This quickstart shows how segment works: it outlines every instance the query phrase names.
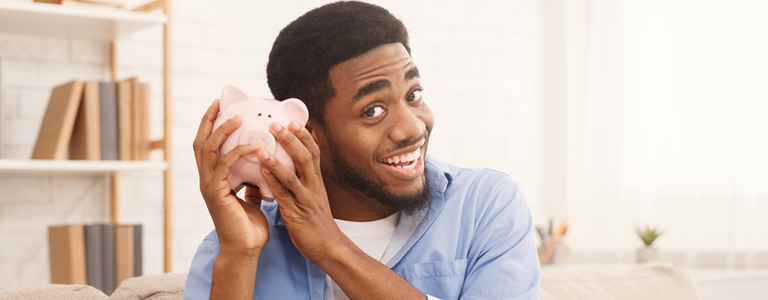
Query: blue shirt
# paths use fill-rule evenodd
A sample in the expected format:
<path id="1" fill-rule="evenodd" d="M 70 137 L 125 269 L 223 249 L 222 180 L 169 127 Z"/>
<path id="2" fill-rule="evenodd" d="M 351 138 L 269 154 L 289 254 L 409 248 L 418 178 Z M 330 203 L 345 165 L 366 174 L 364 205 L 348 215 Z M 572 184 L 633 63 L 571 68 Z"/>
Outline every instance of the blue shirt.
<path id="1" fill-rule="evenodd" d="M 460 168 L 437 161 L 432 156 L 426 156 L 427 172 L 432 198 L 429 208 L 410 216 L 402 215 L 392 239 L 381 261 L 423 293 L 443 299 L 538 299 L 540 276 L 539 262 L 532 232 L 531 214 L 517 183 L 507 175 L 497 171 Z M 260 255 L 253 299 L 298 299 L 333 300 L 331 287 L 324 271 L 304 258 L 292 243 L 276 203 L 263 202 L 262 208 L 270 227 L 270 238 Z M 218 236 L 214 230 L 204 239 L 193 259 L 184 289 L 184 299 L 209 299 L 213 264 L 219 252 Z"/>

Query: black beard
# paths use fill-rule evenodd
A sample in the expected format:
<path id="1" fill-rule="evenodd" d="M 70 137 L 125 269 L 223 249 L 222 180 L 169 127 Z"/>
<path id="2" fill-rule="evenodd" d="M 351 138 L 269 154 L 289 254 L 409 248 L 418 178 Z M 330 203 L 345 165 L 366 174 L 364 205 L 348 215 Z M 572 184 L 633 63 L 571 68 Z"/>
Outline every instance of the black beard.
<path id="1" fill-rule="evenodd" d="M 354 190 L 380 203 L 397 209 L 402 213 L 406 215 L 412 215 L 421 210 L 426 209 L 431 201 L 431 194 L 427 178 L 427 170 L 425 165 L 422 177 L 424 183 L 420 191 L 413 195 L 391 193 L 386 190 L 383 181 L 376 182 L 364 176 L 357 168 L 352 165 L 345 159 L 341 157 L 340 152 L 331 138 L 328 142 L 331 150 L 336 177 L 345 185 Z"/>

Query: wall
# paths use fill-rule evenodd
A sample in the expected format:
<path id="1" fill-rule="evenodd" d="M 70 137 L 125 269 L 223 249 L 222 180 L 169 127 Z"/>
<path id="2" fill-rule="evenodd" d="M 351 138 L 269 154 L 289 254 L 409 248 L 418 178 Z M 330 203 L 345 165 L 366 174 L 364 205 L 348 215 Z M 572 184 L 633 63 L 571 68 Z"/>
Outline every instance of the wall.
<path id="1" fill-rule="evenodd" d="M 377 1 L 402 19 L 410 31 L 414 59 L 421 71 L 425 99 L 435 114 L 436 124 L 431 141 L 430 154 L 456 165 L 500 169 L 520 182 L 536 218 L 541 211 L 536 202 L 540 185 L 536 166 L 539 162 L 539 108 L 536 101 L 539 91 L 539 18 L 537 2 L 532 0 L 467 2 L 457 1 L 393 1 Z M 264 72 L 271 44 L 281 28 L 311 8 L 321 5 L 324 1 L 173 0 L 173 130 L 173 272 L 186 272 L 198 244 L 213 227 L 198 188 L 197 172 L 191 146 L 201 115 L 226 83 L 232 83 L 253 95 L 270 96 Z M 101 177 L 44 176 L 0 177 L 0 270 L 0 290 L 48 283 L 46 225 L 55 223 L 104 221 L 108 219 L 108 179 Z M 29 158 L 52 86 L 73 79 L 108 79 L 107 41 L 23 35 L 0 34 L 0 75 L 3 158 Z M 120 188 L 121 222 L 143 222 L 146 232 L 144 269 L 147 274 L 162 273 L 162 176 L 150 174 L 122 174 Z M 138 76 L 153 87 L 152 136 L 161 137 L 161 29 L 153 28 L 121 38 L 118 45 L 119 77 Z M 153 159 L 161 159 L 161 153 L 153 153 Z"/>

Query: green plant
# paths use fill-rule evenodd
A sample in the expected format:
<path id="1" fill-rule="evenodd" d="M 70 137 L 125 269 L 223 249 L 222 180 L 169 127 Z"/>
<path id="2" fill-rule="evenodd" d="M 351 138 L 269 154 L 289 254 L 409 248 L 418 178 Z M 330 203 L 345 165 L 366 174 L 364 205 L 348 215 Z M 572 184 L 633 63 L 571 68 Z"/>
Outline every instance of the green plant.
<path id="1" fill-rule="evenodd" d="M 645 228 L 640 228 L 636 229 L 636 231 L 638 235 L 642 240 L 645 244 L 647 246 L 651 246 L 652 244 L 663 232 L 661 232 L 655 228 L 651 228 L 650 226 L 646 226 Z"/>

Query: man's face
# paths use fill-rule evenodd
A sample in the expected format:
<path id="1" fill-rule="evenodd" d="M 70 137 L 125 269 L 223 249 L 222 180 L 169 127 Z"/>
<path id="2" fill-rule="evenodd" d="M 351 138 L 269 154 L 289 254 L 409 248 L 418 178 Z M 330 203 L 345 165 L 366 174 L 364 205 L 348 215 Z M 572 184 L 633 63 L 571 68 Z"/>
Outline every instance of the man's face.
<path id="1" fill-rule="evenodd" d="M 353 192 L 377 201 L 382 204 L 410 213 L 426 205 L 430 196 L 425 174 L 424 158 L 426 153 L 428 138 L 434 122 L 432 113 L 421 97 L 420 79 L 416 66 L 402 44 L 394 43 L 377 47 L 360 56 L 341 63 L 331 68 L 329 76 L 337 95 L 328 100 L 325 109 L 325 124 L 321 130 L 313 130 L 322 152 L 321 167 L 330 196 L 336 191 Z"/>

